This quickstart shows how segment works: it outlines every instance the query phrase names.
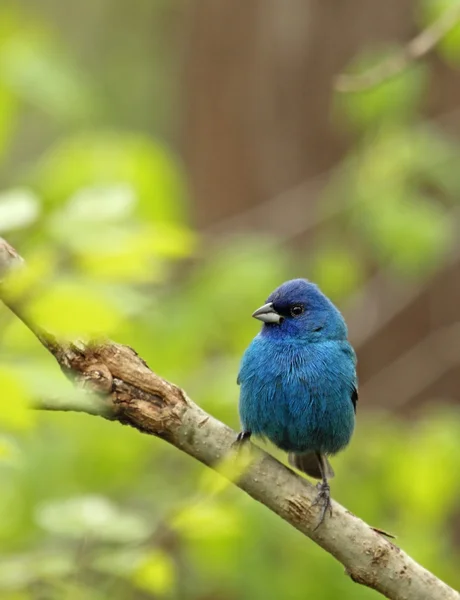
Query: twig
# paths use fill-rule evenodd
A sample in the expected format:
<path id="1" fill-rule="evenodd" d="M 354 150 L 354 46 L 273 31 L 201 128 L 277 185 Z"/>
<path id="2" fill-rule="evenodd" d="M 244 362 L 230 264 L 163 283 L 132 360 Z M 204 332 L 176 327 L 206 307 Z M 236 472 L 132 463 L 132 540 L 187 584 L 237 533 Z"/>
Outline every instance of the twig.
<path id="1" fill-rule="evenodd" d="M 49 398 L 36 400 L 31 407 L 37 410 L 41 410 L 63 412 L 79 412 L 91 415 L 103 417 L 112 421 L 113 408 L 110 404 L 93 394 L 82 394 L 77 396 L 72 396 L 64 398 Z"/>
<path id="2" fill-rule="evenodd" d="M 38 402 L 36 407 L 50 410 L 76 410 L 99 415 L 133 427 L 142 432 L 159 437 L 208 466 L 217 469 L 221 458 L 230 452 L 235 438 L 235 432 L 205 412 L 188 398 L 182 390 L 153 373 L 132 348 L 109 342 L 85 346 L 57 343 L 51 351 L 64 372 L 71 374 L 76 385 L 97 392 L 99 397 L 90 408 L 76 397 L 64 403 L 51 401 Z M 333 515 L 316 529 L 320 508 L 313 505 L 317 492 L 314 486 L 268 454 L 249 444 L 254 459 L 235 484 L 253 498 L 263 504 L 331 554 L 345 566 L 347 574 L 356 582 L 373 588 L 392 600 L 459 600 L 460 595 L 422 567 L 392 543 L 337 503 L 333 501 Z M 16 314 L 26 323 L 17 309 Z"/>
<path id="3" fill-rule="evenodd" d="M 415 62 L 421 59 L 431 52 L 445 35 L 460 22 L 460 3 L 455 3 L 440 15 L 438 19 L 423 30 L 402 49 L 374 67 L 361 74 L 341 74 L 336 79 L 334 87 L 337 92 L 345 93 L 362 92 L 374 87 L 399 74 Z"/>
<path id="4" fill-rule="evenodd" d="M 25 263 L 21 255 L 4 239 L 0 237 L 0 289 L 2 302 L 9 308 L 12 313 L 22 321 L 37 338 L 44 347 L 54 355 L 59 349 L 58 345 L 54 337 L 33 323 L 19 307 L 19 303 L 12 298 L 4 281 L 17 270 L 23 267 Z"/>

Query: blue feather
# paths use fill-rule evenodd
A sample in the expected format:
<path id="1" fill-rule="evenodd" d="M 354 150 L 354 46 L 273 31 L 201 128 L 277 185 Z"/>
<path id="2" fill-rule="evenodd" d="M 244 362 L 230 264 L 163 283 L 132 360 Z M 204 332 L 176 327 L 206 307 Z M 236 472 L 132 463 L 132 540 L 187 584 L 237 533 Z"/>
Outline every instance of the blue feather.
<path id="1" fill-rule="evenodd" d="M 265 322 L 261 331 L 250 344 L 243 356 L 238 379 L 241 386 L 239 411 L 244 431 L 266 438 L 280 448 L 290 453 L 301 454 L 312 452 L 328 455 L 333 455 L 345 447 L 350 441 L 355 426 L 355 406 L 357 394 L 356 357 L 352 347 L 347 340 L 347 329 L 342 315 L 327 297 L 313 284 L 305 280 L 298 279 L 284 283 L 269 296 L 263 312 L 258 318 L 265 318 L 267 313 L 279 322 Z"/>

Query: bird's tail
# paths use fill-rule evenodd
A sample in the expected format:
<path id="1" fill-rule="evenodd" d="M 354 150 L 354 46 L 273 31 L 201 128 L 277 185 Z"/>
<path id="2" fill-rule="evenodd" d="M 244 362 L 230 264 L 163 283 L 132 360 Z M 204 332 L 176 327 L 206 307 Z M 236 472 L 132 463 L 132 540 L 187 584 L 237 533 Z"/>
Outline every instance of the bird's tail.
<path id="1" fill-rule="evenodd" d="M 290 465 L 312 477 L 318 479 L 322 479 L 322 474 L 317 456 L 315 452 L 310 452 L 301 454 L 295 453 L 288 453 L 288 460 Z M 327 458 L 324 455 L 324 463 L 326 467 L 326 472 L 325 474 L 327 479 L 334 477 L 334 472 Z"/>

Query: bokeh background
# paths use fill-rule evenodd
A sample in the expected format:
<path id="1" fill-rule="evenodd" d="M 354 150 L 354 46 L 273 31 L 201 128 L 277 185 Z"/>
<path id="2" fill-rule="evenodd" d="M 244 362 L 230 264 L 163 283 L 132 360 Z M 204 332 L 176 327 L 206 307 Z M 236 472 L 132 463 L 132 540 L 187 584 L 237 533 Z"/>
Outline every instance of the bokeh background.
<path id="1" fill-rule="evenodd" d="M 393 79 L 354 94 L 334 91 L 335 77 L 345 70 L 360 72 L 394 52 L 459 0 L 247 0 L 241 3 L 218 0 L 79 0 L 3 0 L 0 6 L 0 231 L 27 260 L 30 270 L 16 285 L 24 307 L 43 326 L 64 337 L 105 335 L 134 347 L 156 372 L 184 387 L 196 403 L 237 429 L 237 375 L 240 355 L 260 326 L 250 316 L 277 284 L 301 275 L 317 282 L 345 313 L 359 360 L 360 394 L 357 432 L 349 449 L 334 460 L 333 496 L 369 523 L 395 533 L 403 549 L 455 588 L 460 586 L 460 239 L 460 24 L 452 28 L 431 53 Z M 30 333 L 5 309 L 0 309 L 0 597 L 4 600 L 113 600 L 366 599 L 378 594 L 352 583 L 335 560 L 265 509 L 166 443 L 101 419 L 78 414 L 37 413 L 26 408 L 31 398 L 70 394 L 70 385 Z"/>

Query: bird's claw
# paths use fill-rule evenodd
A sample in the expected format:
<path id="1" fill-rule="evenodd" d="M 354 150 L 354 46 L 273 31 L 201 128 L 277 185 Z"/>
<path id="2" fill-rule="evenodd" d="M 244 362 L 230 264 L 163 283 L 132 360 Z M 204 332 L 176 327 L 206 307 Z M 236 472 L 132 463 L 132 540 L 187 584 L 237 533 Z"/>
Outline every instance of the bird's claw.
<path id="1" fill-rule="evenodd" d="M 330 515 L 332 517 L 332 508 L 330 492 L 330 485 L 325 481 L 317 484 L 318 493 L 317 496 L 311 506 L 322 505 L 319 523 L 318 523 L 314 529 L 315 532 L 324 521 L 326 513 L 329 509 Z"/>
<path id="2" fill-rule="evenodd" d="M 232 445 L 233 448 L 239 449 L 243 446 L 245 442 L 249 441 L 249 440 L 251 436 L 251 432 L 247 431 L 242 431 L 240 432 L 239 432 L 235 440 Z"/>

